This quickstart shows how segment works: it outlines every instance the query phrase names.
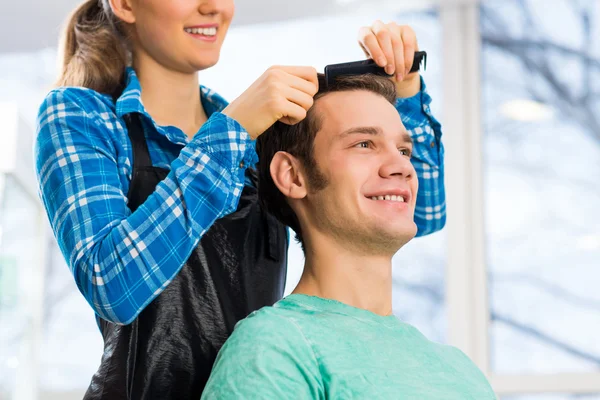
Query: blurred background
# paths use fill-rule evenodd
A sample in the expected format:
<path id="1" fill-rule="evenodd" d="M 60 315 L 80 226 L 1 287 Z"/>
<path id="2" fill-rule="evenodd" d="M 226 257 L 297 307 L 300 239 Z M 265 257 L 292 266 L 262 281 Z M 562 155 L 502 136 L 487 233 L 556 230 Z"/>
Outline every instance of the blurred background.
<path id="1" fill-rule="evenodd" d="M 237 13 L 217 67 L 201 73 L 201 82 L 232 101 L 272 64 L 311 65 L 322 71 L 326 64 L 362 59 L 363 55 L 356 42 L 357 29 L 378 19 L 412 25 L 429 59 L 424 76 L 433 99 L 432 108 L 445 129 L 448 224 L 442 232 L 413 241 L 394 257 L 394 312 L 400 318 L 418 327 L 430 339 L 460 347 L 480 366 L 502 400 L 600 399 L 600 2 L 592 0 L 236 0 Z M 38 108 L 57 75 L 57 40 L 61 24 L 78 0 L 19 0 L 0 4 L 0 337 L 0 400 L 81 399 L 100 361 L 103 343 L 92 311 L 78 291 L 52 235 L 38 196 L 33 170 L 32 147 Z M 302 271 L 303 254 L 295 243 L 291 245 L 287 293 L 293 289 Z"/>

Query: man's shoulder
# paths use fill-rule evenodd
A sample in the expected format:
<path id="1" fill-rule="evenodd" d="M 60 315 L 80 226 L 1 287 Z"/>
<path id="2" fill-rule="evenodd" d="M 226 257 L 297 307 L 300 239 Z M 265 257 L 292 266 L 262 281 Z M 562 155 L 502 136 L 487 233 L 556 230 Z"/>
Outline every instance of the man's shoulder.
<path id="1" fill-rule="evenodd" d="M 244 319 L 238 322 L 235 327 L 233 335 L 253 336 L 258 335 L 263 338 L 271 336 L 277 336 L 283 333 L 293 336 L 301 332 L 298 320 L 300 316 L 298 312 L 285 308 L 276 306 L 267 306 L 253 312 Z"/>
<path id="2" fill-rule="evenodd" d="M 311 347 L 294 321 L 294 311 L 275 307 L 266 307 L 254 312 L 237 324 L 232 334 L 219 352 L 203 395 L 202 399 L 219 399 L 290 398 L 324 398 L 321 394 L 323 390 L 318 362 Z"/>
<path id="3" fill-rule="evenodd" d="M 303 352 L 312 353 L 312 347 L 306 336 L 303 321 L 303 316 L 297 310 L 277 307 L 277 305 L 262 308 L 252 313 L 247 317 L 237 323 L 233 332 L 226 342 L 223 348 L 223 353 L 237 353 L 250 350 L 253 355 L 262 352 L 267 353 L 275 349 L 292 353 Z"/>
<path id="4" fill-rule="evenodd" d="M 233 332 L 220 351 L 217 362 L 221 367 L 235 363 L 259 363 L 266 360 L 270 362 L 277 359 L 280 363 L 290 362 L 294 364 L 315 366 L 312 347 L 294 318 L 294 311 L 272 307 L 263 307 L 237 323 Z"/>

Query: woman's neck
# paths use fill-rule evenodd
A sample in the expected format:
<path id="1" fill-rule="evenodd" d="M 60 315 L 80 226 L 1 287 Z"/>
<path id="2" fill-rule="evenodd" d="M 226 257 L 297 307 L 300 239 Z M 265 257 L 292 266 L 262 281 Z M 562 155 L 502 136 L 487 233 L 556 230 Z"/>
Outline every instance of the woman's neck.
<path id="1" fill-rule="evenodd" d="M 134 67 L 142 89 L 141 96 L 144 107 L 158 125 L 165 126 L 174 126 L 179 128 L 190 138 L 194 136 L 207 119 L 207 115 L 202 107 L 197 73 L 182 73 L 168 69 L 152 60 L 145 60 L 141 57 L 134 61 Z"/>

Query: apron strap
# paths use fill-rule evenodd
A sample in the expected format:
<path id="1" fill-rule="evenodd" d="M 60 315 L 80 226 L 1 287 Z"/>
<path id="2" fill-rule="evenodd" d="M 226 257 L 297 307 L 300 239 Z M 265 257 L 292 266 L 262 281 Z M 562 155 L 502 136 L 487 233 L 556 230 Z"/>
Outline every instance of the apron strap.
<path id="1" fill-rule="evenodd" d="M 132 147 L 133 163 L 133 171 L 135 171 L 147 167 L 152 167 L 152 165 L 146 140 L 145 138 L 141 116 L 139 113 L 131 113 L 124 116 L 124 117 Z"/>

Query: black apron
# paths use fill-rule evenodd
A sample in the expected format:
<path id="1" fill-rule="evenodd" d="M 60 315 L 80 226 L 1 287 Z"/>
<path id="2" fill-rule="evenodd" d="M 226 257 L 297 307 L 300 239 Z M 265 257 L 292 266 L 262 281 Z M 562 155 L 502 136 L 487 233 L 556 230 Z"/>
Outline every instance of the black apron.
<path id="1" fill-rule="evenodd" d="M 131 324 L 123 326 L 100 319 L 99 323 L 104 339 L 104 352 L 99 369 L 93 377 L 84 399 L 88 400 L 155 399 L 199 399 L 219 350 L 231 333 L 236 323 L 253 311 L 273 304 L 283 296 L 287 261 L 287 233 L 285 227 L 260 208 L 258 200 L 256 170 L 248 169 L 254 187 L 245 185 L 236 211 L 216 221 L 204 235 L 186 263 L 165 290 L 147 306 Z M 128 207 L 133 211 L 143 203 L 170 171 L 152 166 L 143 130 L 140 114 L 133 113 L 126 116 L 128 132 L 132 144 L 134 164 L 128 197 Z"/>

